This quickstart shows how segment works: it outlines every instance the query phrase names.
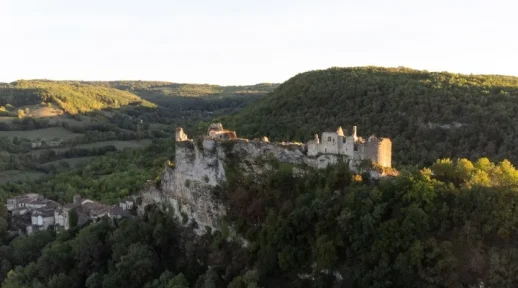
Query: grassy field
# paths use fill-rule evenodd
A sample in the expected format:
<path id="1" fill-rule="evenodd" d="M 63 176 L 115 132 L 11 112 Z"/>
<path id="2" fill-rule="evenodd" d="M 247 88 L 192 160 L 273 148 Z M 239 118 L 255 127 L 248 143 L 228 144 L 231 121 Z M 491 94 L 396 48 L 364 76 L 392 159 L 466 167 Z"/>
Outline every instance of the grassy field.
<path id="1" fill-rule="evenodd" d="M 43 140 L 51 140 L 57 138 L 64 140 L 72 139 L 78 137 L 83 136 L 83 134 L 73 133 L 61 127 L 52 127 L 50 128 L 40 129 L 36 130 L 18 131 L 0 131 L 0 137 L 5 137 L 14 138 L 14 137 L 30 139 L 31 140 L 35 140 L 39 138 Z"/>
<path id="2" fill-rule="evenodd" d="M 33 105 L 29 106 L 25 106 L 17 107 L 17 109 L 21 109 L 22 110 L 30 112 L 25 114 L 26 117 L 43 118 L 54 117 L 62 115 L 64 112 L 60 109 L 57 107 L 51 107 L 43 105 Z M 17 114 L 17 110 L 15 111 Z"/>
<path id="3" fill-rule="evenodd" d="M 36 179 L 47 174 L 40 172 L 27 171 L 13 170 L 8 170 L 6 171 L 0 171 L 0 182 L 11 182 L 18 181 L 31 180 Z"/>

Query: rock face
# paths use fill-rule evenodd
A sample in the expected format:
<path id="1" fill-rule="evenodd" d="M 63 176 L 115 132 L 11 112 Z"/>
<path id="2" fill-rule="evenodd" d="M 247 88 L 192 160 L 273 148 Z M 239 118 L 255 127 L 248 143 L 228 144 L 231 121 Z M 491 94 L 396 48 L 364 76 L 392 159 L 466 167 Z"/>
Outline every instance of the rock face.
<path id="1" fill-rule="evenodd" d="M 237 140 L 221 141 L 205 137 L 204 139 L 176 141 L 175 168 L 166 167 L 162 175 L 160 187 L 149 185 L 141 194 L 142 201 L 138 212 L 143 213 L 145 206 L 151 204 L 164 204 L 172 206 L 176 215 L 180 220 L 189 222 L 195 221 L 198 225 L 201 234 L 204 230 L 205 225 L 218 230 L 220 218 L 225 215 L 226 209 L 219 199 L 212 195 L 213 188 L 220 184 L 226 182 L 225 166 L 229 159 L 233 159 L 243 173 L 261 174 L 269 168 L 257 161 L 262 157 L 274 157 L 281 162 L 296 164 L 300 167 L 324 168 L 328 165 L 337 163 L 342 157 L 337 155 L 321 155 L 317 157 L 308 157 L 304 152 L 304 146 L 295 144 L 285 145 L 260 141 Z M 301 175 L 301 168 L 295 168 L 294 174 Z"/>

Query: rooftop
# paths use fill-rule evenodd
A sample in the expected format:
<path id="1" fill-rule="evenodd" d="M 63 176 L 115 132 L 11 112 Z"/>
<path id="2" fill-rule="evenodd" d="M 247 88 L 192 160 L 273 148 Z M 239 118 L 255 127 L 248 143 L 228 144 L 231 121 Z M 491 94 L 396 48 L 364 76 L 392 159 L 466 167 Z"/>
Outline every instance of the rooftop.
<path id="1" fill-rule="evenodd" d="M 43 208 L 38 208 L 33 210 L 32 214 L 33 216 L 37 216 L 41 215 L 43 217 L 49 217 L 54 216 L 54 213 L 55 209 L 53 208 L 45 207 Z"/>

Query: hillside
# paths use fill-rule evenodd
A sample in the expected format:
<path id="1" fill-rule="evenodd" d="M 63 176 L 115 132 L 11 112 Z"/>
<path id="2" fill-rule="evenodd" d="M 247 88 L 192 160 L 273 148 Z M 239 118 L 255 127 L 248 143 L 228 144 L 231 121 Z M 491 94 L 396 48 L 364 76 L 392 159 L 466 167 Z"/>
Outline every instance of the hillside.
<path id="1" fill-rule="evenodd" d="M 126 149 L 145 148 L 154 140 L 165 139 L 169 140 L 176 126 L 184 126 L 187 130 L 194 129 L 199 121 L 208 121 L 214 117 L 234 112 L 246 106 L 248 102 L 252 101 L 272 90 L 275 85 L 263 84 L 248 86 L 227 86 L 180 84 L 161 82 L 123 81 L 101 82 L 29 80 L 21 80 L 0 86 L 0 170 L 0 182 L 27 180 L 40 176 L 75 167 L 79 167 L 102 156 Z M 129 193 L 120 185 L 116 192 Z M 138 167 L 144 170 L 150 167 Z"/>
<path id="2" fill-rule="evenodd" d="M 115 88 L 133 93 L 148 101 L 152 102 L 158 105 L 162 108 L 166 108 L 175 112 L 186 112 L 199 111 L 208 112 L 212 117 L 214 113 L 224 114 L 235 111 L 244 107 L 249 103 L 260 98 L 278 87 L 278 84 L 263 83 L 254 85 L 240 86 L 224 86 L 204 84 L 190 84 L 150 81 L 111 81 L 107 82 L 84 82 L 90 84 Z"/>
<path id="3" fill-rule="evenodd" d="M 227 126 L 237 130 L 240 135 L 251 138 L 265 135 L 276 140 L 307 140 L 324 130 L 333 131 L 340 125 L 349 130 L 353 125 L 357 125 L 360 135 L 376 134 L 392 138 L 394 152 L 393 159 L 396 165 L 431 164 L 436 158 L 451 157 L 467 157 L 471 159 L 487 156 L 496 161 L 506 158 L 518 164 L 517 130 L 518 118 L 518 77 L 487 75 L 465 75 L 446 73 L 436 73 L 400 68 L 356 67 L 352 68 L 336 68 L 299 74 L 282 84 L 274 91 L 236 114 L 220 119 Z"/>
<path id="4" fill-rule="evenodd" d="M 15 105 L 35 105 L 41 102 L 57 104 L 61 109 L 70 114 L 86 113 L 95 110 L 99 110 L 107 108 L 118 108 L 122 106 L 129 105 L 142 104 L 146 106 L 155 106 L 128 91 L 123 91 L 108 87 L 97 86 L 75 82 L 62 82 L 38 80 L 21 80 L 11 83 L 8 87 L 0 89 L 0 105 L 4 105 L 8 104 Z"/>
<path id="5" fill-rule="evenodd" d="M 216 96 L 223 97 L 252 94 L 264 94 L 270 92 L 280 84 L 262 83 L 253 85 L 237 86 L 225 86 L 205 84 L 193 84 L 151 81 L 92 81 L 90 82 L 83 82 L 83 83 L 116 88 L 122 90 L 133 91 L 138 94 L 143 94 L 143 97 L 159 97 L 163 96 L 168 97 L 178 96 L 189 97 Z"/>

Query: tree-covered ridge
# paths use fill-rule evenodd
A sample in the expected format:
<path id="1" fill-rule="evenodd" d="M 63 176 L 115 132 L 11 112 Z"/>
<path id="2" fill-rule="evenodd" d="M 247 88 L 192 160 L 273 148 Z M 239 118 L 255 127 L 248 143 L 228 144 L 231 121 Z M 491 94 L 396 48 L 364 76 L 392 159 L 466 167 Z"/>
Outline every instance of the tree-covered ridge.
<path id="1" fill-rule="evenodd" d="M 76 82 L 69 82 L 38 80 L 22 80 L 11 83 L 9 87 L 0 89 L 0 98 L 3 98 L 2 102 L 8 102 L 5 104 L 13 104 L 27 105 L 36 104 L 40 102 L 53 103 L 57 104 L 61 109 L 70 114 L 86 113 L 95 110 L 99 110 L 107 108 L 117 108 L 128 105 L 134 105 L 138 104 L 150 107 L 155 106 L 132 93 L 108 87 L 98 86 Z M 24 102 L 16 98 L 24 95 L 31 98 Z"/>
<path id="2" fill-rule="evenodd" d="M 265 94 L 274 90 L 279 84 L 267 83 L 262 83 L 253 85 L 233 86 L 225 86 L 205 84 L 195 84 L 177 83 L 154 81 L 96 81 L 94 82 L 84 82 L 102 86 L 113 87 L 118 89 L 138 92 L 142 93 L 146 92 L 151 95 L 174 96 L 190 97 L 213 96 L 227 97 L 231 96 L 251 94 Z"/>
<path id="3" fill-rule="evenodd" d="M 300 287 L 295 284 L 302 281 L 295 275 L 306 272 L 317 278 L 315 285 L 303 287 L 479 287 L 482 282 L 484 287 L 514 287 L 518 285 L 517 268 L 518 252 L 516 241 L 518 220 L 518 171 L 507 161 L 492 163 L 485 157 L 473 163 L 466 159 L 451 160 L 447 159 L 438 160 L 429 169 L 405 171 L 400 176 L 375 183 L 368 180 L 367 174 L 362 177 L 352 174 L 344 164 L 298 178 L 294 177 L 290 165 L 272 162 L 277 171 L 257 182 L 234 171 L 226 192 L 217 195 L 224 195 L 229 206 L 228 221 L 235 224 L 239 233 L 248 239 L 252 259 L 257 259 L 256 267 L 266 281 L 281 278 L 292 278 L 285 283 L 286 287 Z M 343 279 L 342 286 L 332 286 L 337 271 Z M 280 287 L 271 284 L 265 287 Z"/>
<path id="4" fill-rule="evenodd" d="M 440 159 L 427 169 L 404 171 L 396 177 L 379 181 L 351 173 L 345 163 L 317 171 L 309 171 L 302 177 L 293 174 L 293 166 L 270 159 L 265 159 L 272 168 L 268 173 L 252 178 L 242 174 L 236 167 L 228 167 L 228 183 L 216 189 L 214 195 L 223 199 L 228 208 L 228 217 L 224 219 L 221 231 L 209 231 L 198 238 L 173 220 L 171 209 L 167 215 L 151 207 L 145 217 L 125 220 L 116 228 L 103 221 L 80 230 L 74 229 L 57 235 L 50 231 L 38 232 L 29 237 L 12 238 L 0 232 L 3 245 L 0 249 L 0 276 L 4 281 L 2 287 L 143 287 L 156 288 L 177 287 L 216 288 L 278 287 L 516 287 L 518 283 L 518 242 L 518 172 L 507 160 L 494 164 L 484 157 L 475 162 L 464 159 Z M 227 240 L 233 238 L 229 225 L 250 242 L 245 248 Z"/>
<path id="5" fill-rule="evenodd" d="M 421 71 L 403 68 L 355 67 L 351 68 L 337 68 L 301 73 L 282 84 L 273 92 L 232 116 L 220 119 L 225 125 L 235 129 L 242 135 L 251 138 L 265 135 L 275 140 L 310 140 L 314 134 L 324 131 L 334 131 L 339 125 L 344 125 L 349 129 L 354 125 L 358 126 L 360 135 L 378 134 L 393 139 L 393 161 L 396 165 L 407 164 L 431 164 L 436 158 L 451 157 L 467 157 L 471 159 L 486 156 L 497 162 L 506 158 L 518 164 L 518 148 L 515 144 L 518 140 L 517 126 L 518 122 L 518 78 L 498 75 L 468 75 Z"/>

